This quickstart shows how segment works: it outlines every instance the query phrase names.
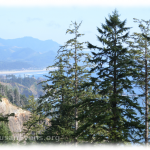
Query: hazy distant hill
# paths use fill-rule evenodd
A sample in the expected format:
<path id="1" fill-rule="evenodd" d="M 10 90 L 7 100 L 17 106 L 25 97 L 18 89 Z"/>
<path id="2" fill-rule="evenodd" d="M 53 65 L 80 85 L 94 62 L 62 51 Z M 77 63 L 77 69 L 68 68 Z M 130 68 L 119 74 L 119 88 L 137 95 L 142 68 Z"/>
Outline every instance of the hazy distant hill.
<path id="1" fill-rule="evenodd" d="M 20 70 L 25 69 L 34 68 L 37 66 L 34 66 L 26 62 L 20 61 L 11 62 L 5 61 L 0 61 L 0 69 L 1 71 L 12 70 Z"/>
<path id="2" fill-rule="evenodd" d="M 49 51 L 54 51 L 59 49 L 60 44 L 59 44 L 56 42 L 51 40 L 47 40 L 43 41 L 35 38 L 29 37 L 22 37 L 24 38 L 10 39 L 1 39 L 0 37 L 0 46 L 2 45 L 11 47 L 15 47 L 16 45 L 16 47 L 25 48 L 29 48 L 34 50 L 38 52 L 43 52 L 41 53 Z"/>
<path id="3" fill-rule="evenodd" d="M 25 60 L 35 56 L 40 55 L 40 53 L 33 50 L 29 48 L 20 48 L 20 49 L 12 53 L 10 57 L 9 58 L 9 59 L 16 60 Z"/>
<path id="4" fill-rule="evenodd" d="M 26 59 L 27 62 L 32 64 L 32 65 L 36 66 L 45 67 L 43 66 L 48 67 L 49 65 L 53 65 L 54 64 L 54 60 L 57 54 L 57 53 L 52 51 L 48 51 L 48 52 L 41 54 L 35 55 L 32 57 Z"/>
<path id="5" fill-rule="evenodd" d="M 57 51 L 60 47 L 60 44 L 51 40 L 41 41 L 41 40 L 30 37 L 22 37 L 24 38 L 10 39 L 1 39 L 0 37 L 0 60 L 1 64 L 7 62 L 7 66 L 9 65 L 9 63 L 13 62 L 11 66 L 12 66 L 12 69 L 15 69 L 17 65 L 17 63 L 20 67 L 20 62 L 23 64 L 25 64 L 21 67 L 26 69 L 29 67 L 27 66 L 34 67 L 46 67 L 53 64 L 53 60 L 54 60 L 57 53 Z M 4 70 L 8 70 L 8 68 L 10 69 L 10 67 L 9 67 L 5 68 L 2 69 Z M 15 64 L 14 68 L 13 65 L 13 64 Z M 1 67 L 0 69 L 1 71 Z"/>

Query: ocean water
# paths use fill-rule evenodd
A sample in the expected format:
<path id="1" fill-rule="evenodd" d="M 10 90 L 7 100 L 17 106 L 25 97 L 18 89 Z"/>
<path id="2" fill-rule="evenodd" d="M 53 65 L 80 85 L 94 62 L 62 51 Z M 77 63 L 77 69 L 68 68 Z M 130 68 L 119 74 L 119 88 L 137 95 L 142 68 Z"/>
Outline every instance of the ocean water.
<path id="1" fill-rule="evenodd" d="M 18 73 L 12 74 L 18 77 L 21 76 L 22 78 L 26 76 L 30 77 L 34 76 L 37 80 L 40 76 L 41 77 L 45 79 L 48 79 L 43 75 L 49 75 L 49 71 L 41 71 L 37 72 L 30 72 L 22 73 Z M 142 90 L 136 87 L 133 87 L 133 89 L 136 95 L 141 94 Z M 144 105 L 143 100 L 142 98 L 138 98 L 138 101 L 141 106 L 143 106 Z M 97 77 L 96 73 L 94 73 L 90 76 L 94 77 Z M 131 95 L 125 91 L 124 90 L 124 94 L 126 95 L 128 95 L 126 94 Z M 52 84 L 52 82 L 49 82 L 49 84 Z"/>
<path id="2" fill-rule="evenodd" d="M 41 71 L 37 72 L 32 72 L 18 73 L 16 73 L 12 74 L 18 77 L 21 76 L 23 79 L 25 76 L 28 77 L 26 76 L 31 77 L 33 76 L 37 79 L 41 77 L 45 79 L 48 79 L 43 75 L 48 75 L 49 77 L 50 73 L 49 75 L 49 71 Z M 136 95 L 138 94 L 142 94 L 141 93 L 142 90 L 138 88 L 134 87 L 134 92 L 135 90 Z M 92 73 L 91 77 L 92 76 L 93 77 L 97 77 L 96 73 Z"/>

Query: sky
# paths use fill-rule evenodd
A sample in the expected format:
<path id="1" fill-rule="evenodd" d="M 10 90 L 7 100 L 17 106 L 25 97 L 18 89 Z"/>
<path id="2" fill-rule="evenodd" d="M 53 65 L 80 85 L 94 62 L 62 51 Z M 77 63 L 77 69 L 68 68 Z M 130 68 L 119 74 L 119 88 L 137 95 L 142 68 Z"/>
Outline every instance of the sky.
<path id="1" fill-rule="evenodd" d="M 62 45 L 68 40 L 74 36 L 65 33 L 71 23 L 71 21 L 79 23 L 82 21 L 82 23 L 79 29 L 79 33 L 85 34 L 81 39 L 82 42 L 87 41 L 98 46 L 99 43 L 97 39 L 96 35 L 98 35 L 97 27 L 101 28 L 101 24 L 105 22 L 105 18 L 108 18 L 109 13 L 111 15 L 116 8 L 120 16 L 120 20 L 127 20 L 126 25 L 128 27 L 132 27 L 129 33 L 139 32 L 138 23 L 133 23 L 133 18 L 148 20 L 150 20 L 150 1 L 146 0 L 127 0 L 125 1 L 117 0 L 59 0 L 44 0 L 0 0 L 0 38 L 7 39 L 13 39 L 28 36 L 42 40 L 52 40 Z"/>

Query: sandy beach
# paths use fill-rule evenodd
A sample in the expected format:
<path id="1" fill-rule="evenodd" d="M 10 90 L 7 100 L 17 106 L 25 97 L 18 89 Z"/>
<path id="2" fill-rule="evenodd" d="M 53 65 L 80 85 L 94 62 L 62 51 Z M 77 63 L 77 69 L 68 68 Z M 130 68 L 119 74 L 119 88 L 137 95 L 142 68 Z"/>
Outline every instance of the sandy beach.
<path id="1" fill-rule="evenodd" d="M 0 75 L 5 74 L 10 74 L 21 73 L 34 72 L 40 72 L 49 71 L 45 69 L 42 70 L 28 70 L 14 71 L 0 71 Z"/>
<path id="2" fill-rule="evenodd" d="M 48 71 L 57 69 L 57 67 L 55 68 L 49 68 L 45 69 L 47 68 L 40 70 L 26 70 L 14 71 L 16 70 L 12 71 L 14 70 L 10 71 L 0 71 L 0 75 L 5 74 L 11 74 L 22 73 L 35 72 L 46 72 L 44 71 L 50 72 Z"/>

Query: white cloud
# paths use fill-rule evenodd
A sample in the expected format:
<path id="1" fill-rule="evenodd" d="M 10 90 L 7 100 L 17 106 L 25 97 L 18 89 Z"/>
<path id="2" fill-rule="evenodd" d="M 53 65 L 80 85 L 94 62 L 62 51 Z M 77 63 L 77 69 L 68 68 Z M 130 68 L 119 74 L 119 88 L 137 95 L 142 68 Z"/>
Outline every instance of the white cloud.
<path id="1" fill-rule="evenodd" d="M 55 21 L 50 21 L 48 24 L 49 27 L 53 27 L 58 28 L 61 26 L 59 24 L 54 22 Z"/>
<path id="2" fill-rule="evenodd" d="M 41 21 L 43 19 L 39 18 L 32 18 L 28 17 L 27 20 L 27 22 L 37 21 Z"/>
<path id="3" fill-rule="evenodd" d="M 70 5 L 75 6 L 106 6 L 135 6 L 150 6 L 150 1 L 148 0 L 128 0 L 124 1 L 118 0 L 0 0 L 0 6 L 72 6 Z"/>
<path id="4" fill-rule="evenodd" d="M 4 46 L 1 42 L 0 45 L 0 46 Z"/>

